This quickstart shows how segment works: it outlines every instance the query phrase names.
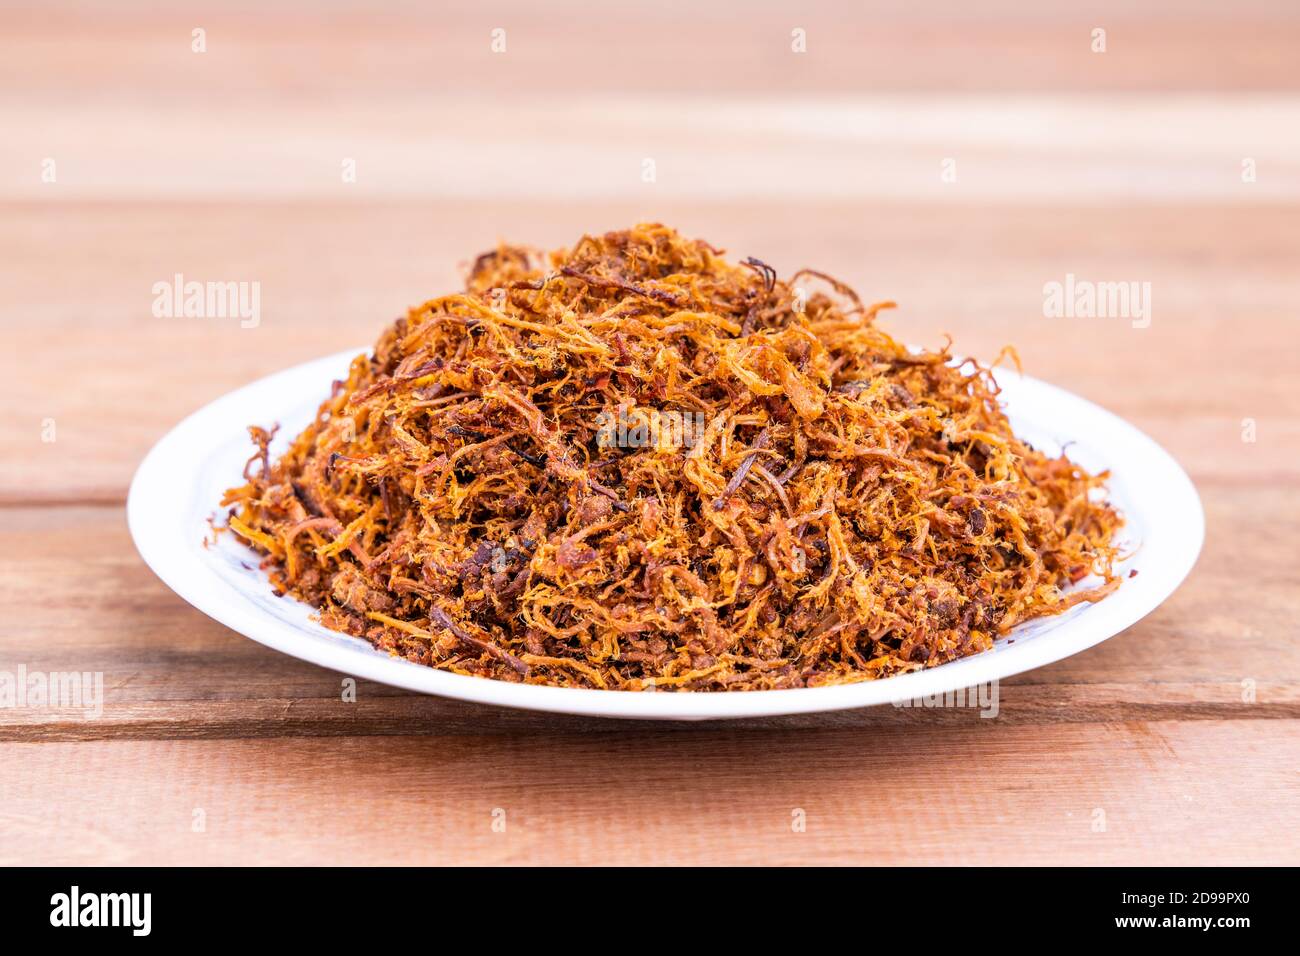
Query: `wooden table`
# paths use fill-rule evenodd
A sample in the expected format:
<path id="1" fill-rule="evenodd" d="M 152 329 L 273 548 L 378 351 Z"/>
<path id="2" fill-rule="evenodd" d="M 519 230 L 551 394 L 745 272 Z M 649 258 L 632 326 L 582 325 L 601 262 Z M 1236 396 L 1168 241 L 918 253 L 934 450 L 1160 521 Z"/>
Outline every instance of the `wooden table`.
<path id="1" fill-rule="evenodd" d="M 103 715 L 40 707 L 0 708 L 0 861 L 11 863 L 1298 863 L 1300 816 L 1300 454 L 1300 70 L 1300 23 L 1291 4 L 1157 4 L 1138 16 L 1117 2 L 1088 11 L 953 5 L 935 21 L 893 7 L 664 4 L 639 12 L 508 4 L 439 16 L 413 5 L 377 15 L 349 0 L 315 14 L 307 7 L 132 5 L 108 13 L 82 2 L 0 9 L 0 294 L 5 364 L 0 402 L 0 672 L 102 671 Z M 136 557 L 122 509 L 132 472 L 150 445 L 184 414 L 259 375 L 371 339 L 406 306 L 457 285 L 464 262 L 502 237 L 547 246 L 647 217 L 791 271 L 812 264 L 902 307 L 883 320 L 903 338 L 989 356 L 1015 342 L 1028 370 L 1112 408 L 1162 442 L 1189 470 L 1206 505 L 1207 545 L 1187 584 L 1145 621 L 1091 651 L 1003 683 L 997 720 L 970 710 L 875 710 L 695 726 L 578 719 L 491 709 L 361 683 L 355 704 L 341 701 L 341 676 L 276 654 L 205 618 L 168 591 Z M 261 282 L 262 323 L 252 330 L 234 320 L 154 318 L 151 285 L 173 277 Z M 1043 318 L 1042 286 L 1066 276 L 1152 283 L 1153 322 Z M 491 53 L 491 29 L 506 28 L 507 52 Z M 1107 29 L 1107 52 L 1089 50 L 1095 26 Z M 807 54 L 790 52 L 793 29 L 806 30 Z M 205 29 L 206 53 L 192 52 L 193 29 Z"/>

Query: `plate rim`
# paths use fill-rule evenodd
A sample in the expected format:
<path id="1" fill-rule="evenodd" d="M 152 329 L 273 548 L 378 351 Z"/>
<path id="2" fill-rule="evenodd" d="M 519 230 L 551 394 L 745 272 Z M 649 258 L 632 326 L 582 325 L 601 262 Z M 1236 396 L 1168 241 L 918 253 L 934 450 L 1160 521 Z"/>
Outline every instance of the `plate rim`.
<path id="1" fill-rule="evenodd" d="M 1119 634 L 1140 621 L 1173 594 L 1194 568 L 1205 539 L 1204 509 L 1192 480 L 1170 453 L 1131 423 L 1089 400 L 1049 383 L 1001 368 L 993 371 L 1002 389 L 1042 391 L 1067 404 L 1073 404 L 1121 434 L 1161 465 L 1171 483 L 1165 490 L 1170 498 L 1182 499 L 1182 516 L 1190 521 L 1185 550 L 1151 573 L 1160 583 L 1139 588 L 1140 597 L 1121 603 L 1118 611 L 1101 616 L 1110 622 L 1082 634 L 1048 635 L 1012 648 L 1005 647 L 919 671 L 876 680 L 821 687 L 739 692 L 657 692 L 606 690 L 517 683 L 450 673 L 382 653 L 362 639 L 329 632 L 352 643 L 303 640 L 303 633 L 255 609 L 221 601 L 218 588 L 199 586 L 214 576 L 194 550 L 202 546 L 198 539 L 187 550 L 181 541 L 171 548 L 157 529 L 159 519 L 150 514 L 170 452 L 192 433 L 250 394 L 315 369 L 345 370 L 352 359 L 371 350 L 365 346 L 338 352 L 266 375 L 226 393 L 188 415 L 164 434 L 143 458 L 132 479 L 126 506 L 128 528 L 142 560 L 173 592 L 201 612 L 246 637 L 289 656 L 347 675 L 437 696 L 527 710 L 602 717 L 673 720 L 704 720 L 775 716 L 841 710 L 923 699 L 996 681 L 1070 657 Z M 1088 607 L 1095 612 L 1106 608 L 1112 598 Z M 197 581 L 191 573 L 196 567 L 205 574 Z"/>

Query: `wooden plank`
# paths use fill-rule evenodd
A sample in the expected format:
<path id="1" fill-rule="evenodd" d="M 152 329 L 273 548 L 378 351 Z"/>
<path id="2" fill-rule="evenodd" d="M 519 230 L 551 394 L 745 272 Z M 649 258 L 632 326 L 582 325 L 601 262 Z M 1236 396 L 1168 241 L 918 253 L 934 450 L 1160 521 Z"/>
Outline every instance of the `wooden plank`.
<path id="1" fill-rule="evenodd" d="M 755 733 L 723 729 L 674 734 L 650 727 L 605 734 L 202 741 L 114 741 L 0 745 L 0 863 L 231 864 L 575 863 L 579 864 L 782 863 L 867 864 L 1297 864 L 1300 788 L 1293 758 L 1300 745 L 1300 721 L 1234 720 L 1093 725 L 881 727 L 869 732 L 829 728 Z"/>
<path id="2" fill-rule="evenodd" d="M 786 97 L 695 96 L 686 112 L 678 97 L 576 95 L 558 103 L 523 89 L 507 98 L 396 93 L 376 98 L 353 94 L 291 106 L 271 100 L 228 98 L 200 105 L 189 99 L 60 102 L 0 100 L 7 149 L 0 157 L 0 198 L 52 202 L 104 200 L 353 201 L 368 199 L 522 201 L 548 196 L 559 200 L 825 202 L 883 200 L 1043 203 L 1226 201 L 1259 204 L 1300 199 L 1300 96 L 1275 92 L 1170 96 L 1156 93 L 1097 96 L 887 94 Z M 1244 161 L 1253 161 L 1254 179 L 1243 181 Z"/>
<path id="3" fill-rule="evenodd" d="M 83 709 L 0 708 L 0 739 L 21 740 L 379 734 L 461 734 L 637 731 L 637 724 L 529 713 L 425 697 L 362 681 L 354 704 L 342 701 L 341 675 L 272 652 L 205 617 L 168 591 L 136 557 L 119 510 L 113 507 L 6 508 L 0 532 L 0 620 L 6 621 L 0 672 L 102 672 L 104 691 L 103 711 L 89 720 Z M 1292 493 L 1289 487 L 1258 485 L 1248 488 L 1216 487 L 1209 501 L 1209 544 L 1190 582 L 1162 607 L 1124 634 L 1090 651 L 1001 683 L 995 723 L 1022 724 L 1174 719 L 1271 719 L 1300 717 L 1300 642 L 1295 641 L 1300 589 L 1288 535 L 1274 523 Z M 831 715 L 742 722 L 745 728 L 932 726 L 968 726 L 985 723 L 978 708 L 939 709 L 882 707 Z M 1240 573 L 1249 560 L 1260 572 Z"/>
<path id="4" fill-rule="evenodd" d="M 380 11 L 361 0 L 308 3 L 129 2 L 104 8 L 90 0 L 48 0 L 38 6 L 0 8 L 0 88 L 40 96 L 209 100 L 237 97 L 273 97 L 292 102 L 359 92 L 378 99 L 414 90 L 513 96 L 533 89 L 563 100 L 593 89 L 623 94 L 649 91 L 693 95 L 701 89 L 739 94 L 821 91 L 936 90 L 946 93 L 988 90 L 1297 90 L 1300 80 L 1293 67 L 1300 32 L 1295 5 L 1284 0 L 1240 0 L 1228 6 L 1208 0 L 1148 0 L 1138 7 L 1120 0 L 1095 0 L 1083 8 L 1063 0 L 1026 6 L 1013 0 L 996 0 L 973 7 L 958 0 L 918 5 L 883 0 L 797 4 L 675 0 L 614 6 L 561 0 L 541 6 L 522 0 L 500 0 L 489 5 L 392 3 Z M 191 30 L 206 29 L 207 53 L 193 54 Z M 1092 53 L 1092 30 L 1107 29 L 1106 53 Z M 806 30 L 806 54 L 792 53 L 792 29 Z M 492 29 L 505 28 L 506 52 L 492 54 Z"/>
<path id="5" fill-rule="evenodd" d="M 1028 372 L 1094 399 L 1144 428 L 1178 457 L 1198 482 L 1300 479 L 1300 393 L 1292 385 L 1300 348 L 1294 330 L 1300 279 L 1293 267 L 1300 206 L 1086 207 L 1013 208 L 979 205 L 720 203 L 484 204 L 460 203 L 258 204 L 11 204 L 0 207 L 0 264 L 6 287 L 5 389 L 0 394 L 0 502 L 122 501 L 132 472 L 151 444 L 186 413 L 257 377 L 345 347 L 366 344 L 408 306 L 460 285 L 457 266 L 503 237 L 551 247 L 652 214 L 727 247 L 737 256 L 756 254 L 786 274 L 808 264 L 841 276 L 871 298 L 894 298 L 901 306 L 880 320 L 901 339 L 937 346 L 948 332 L 965 353 L 991 358 L 1008 342 L 1018 347 Z M 1042 286 L 1070 274 L 1097 279 L 1152 282 L 1152 323 L 1142 330 L 1125 320 L 1044 319 Z M 235 319 L 154 318 L 152 285 L 179 272 L 190 278 L 260 282 L 263 309 L 259 327 L 246 329 Z M 76 283 L 52 277 L 52 264 L 76 262 Z M 1255 420 L 1258 440 L 1243 444 L 1242 422 Z M 56 422 L 56 442 L 42 442 L 46 419 Z"/>

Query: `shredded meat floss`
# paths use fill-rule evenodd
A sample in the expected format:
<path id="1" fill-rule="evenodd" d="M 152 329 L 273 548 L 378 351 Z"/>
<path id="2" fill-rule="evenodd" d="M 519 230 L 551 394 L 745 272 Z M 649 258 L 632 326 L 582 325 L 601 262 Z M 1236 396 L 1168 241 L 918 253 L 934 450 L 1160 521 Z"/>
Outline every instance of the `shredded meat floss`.
<path id="1" fill-rule="evenodd" d="M 716 248 L 647 223 L 549 254 L 504 245 L 474 261 L 464 292 L 431 299 L 385 329 L 371 356 L 358 356 L 304 431 L 272 462 L 272 432 L 256 426 L 244 484 L 225 493 L 229 528 L 262 555 L 276 590 L 316 606 L 323 624 L 422 665 L 500 680 L 618 690 L 755 690 L 835 684 L 889 676 L 977 654 L 1022 622 L 1103 598 L 1118 586 L 1113 538 L 1122 520 L 1103 497 L 1103 480 L 1064 457 L 1047 457 L 1012 434 L 990 371 L 971 361 L 955 366 L 947 350 L 913 353 L 876 326 L 876 315 L 893 303 L 863 304 L 851 288 L 809 269 L 783 281 L 760 259 L 731 265 Z M 1071 587 L 1095 574 L 1100 584 Z"/>

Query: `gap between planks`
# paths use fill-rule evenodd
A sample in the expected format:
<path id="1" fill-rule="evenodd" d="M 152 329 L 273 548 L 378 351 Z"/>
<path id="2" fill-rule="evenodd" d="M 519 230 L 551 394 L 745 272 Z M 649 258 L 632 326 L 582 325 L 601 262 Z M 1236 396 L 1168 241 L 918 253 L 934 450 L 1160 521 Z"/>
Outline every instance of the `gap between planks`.
<path id="1" fill-rule="evenodd" d="M 594 718 L 514 710 L 358 685 L 359 702 L 347 705 L 334 698 L 195 699 L 110 702 L 103 717 L 89 719 L 76 711 L 8 711 L 0 725 L 0 741 L 32 742 L 116 739 L 225 739 L 303 737 L 554 735 L 625 734 L 635 735 L 726 730 L 741 731 L 962 727 L 994 730 L 1000 726 L 1171 721 L 1300 719 L 1300 683 L 1259 684 L 1255 703 L 1241 702 L 1238 684 L 1011 684 L 1000 688 L 997 717 L 984 718 L 977 707 L 881 706 L 854 710 L 729 721 L 675 722 Z"/>

